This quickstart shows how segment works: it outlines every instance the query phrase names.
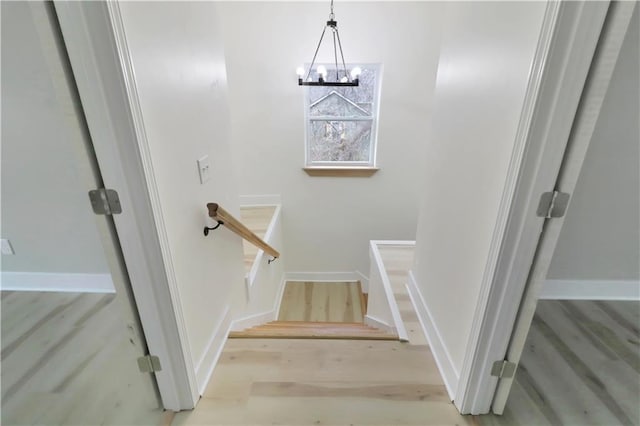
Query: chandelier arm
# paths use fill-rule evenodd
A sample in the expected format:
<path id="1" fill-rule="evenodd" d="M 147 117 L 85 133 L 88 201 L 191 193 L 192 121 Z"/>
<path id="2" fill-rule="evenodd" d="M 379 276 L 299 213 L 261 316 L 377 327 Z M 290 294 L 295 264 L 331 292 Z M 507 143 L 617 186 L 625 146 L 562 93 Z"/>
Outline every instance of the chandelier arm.
<path id="1" fill-rule="evenodd" d="M 318 53 L 320 47 L 326 30 L 326 25 L 323 30 L 317 47 L 314 54 L 310 67 L 307 74 L 306 78 L 307 80 L 310 76 L 312 68 L 313 70 L 313 66 L 315 63 L 316 57 Z"/>
<path id="2" fill-rule="evenodd" d="M 351 81 L 351 79 L 349 75 L 347 73 L 346 66 L 344 58 L 343 52 L 339 35 L 338 29 L 336 27 L 335 32 L 336 37 L 337 35 L 338 45 L 340 50 L 343 68 L 344 73 L 348 80 L 349 81 Z"/>
<path id="3" fill-rule="evenodd" d="M 336 70 L 336 81 L 339 81 L 339 72 L 337 55 L 336 40 L 336 31 L 338 31 L 334 28 L 332 33 L 333 37 L 334 57 L 335 64 Z"/>

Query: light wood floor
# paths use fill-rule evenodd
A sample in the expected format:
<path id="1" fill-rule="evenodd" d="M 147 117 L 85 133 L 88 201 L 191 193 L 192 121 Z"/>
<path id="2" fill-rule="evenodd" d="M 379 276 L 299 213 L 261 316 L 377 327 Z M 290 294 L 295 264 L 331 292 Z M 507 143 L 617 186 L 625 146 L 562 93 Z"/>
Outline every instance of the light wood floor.
<path id="1" fill-rule="evenodd" d="M 177 413 L 173 425 L 453 425 L 474 424 L 472 417 L 460 415 L 449 400 L 435 362 L 417 323 L 407 295 L 399 293 L 399 300 L 410 336 L 410 342 L 385 341 L 313 340 L 235 339 L 228 340 L 207 388 L 195 411 Z M 390 261 L 383 252 L 383 259 L 391 265 L 398 288 L 411 260 L 412 252 L 403 252 L 405 258 L 398 260 L 394 254 Z M 396 258 L 402 265 L 393 266 Z"/>
<path id="2" fill-rule="evenodd" d="M 263 239 L 276 209 L 276 206 L 245 206 L 240 208 L 240 219 L 247 227 L 261 238 Z M 249 272 L 259 249 L 257 247 L 243 239 L 244 262 L 246 271 Z"/>
<path id="3" fill-rule="evenodd" d="M 160 424 L 162 415 L 154 389 L 148 378 L 141 376 L 137 368 L 135 352 L 132 348 L 126 328 L 112 294 L 33 292 L 3 291 L 1 295 L 1 353 L 2 403 L 1 424 L 6 425 L 38 424 L 43 425 L 91 425 L 95 424 L 134 425 Z"/>
<path id="4" fill-rule="evenodd" d="M 512 390 L 503 416 L 481 416 L 482 425 L 640 425 L 640 303 L 627 301 L 540 301 L 538 306 Z"/>
<path id="5" fill-rule="evenodd" d="M 357 322 L 362 323 L 364 318 L 363 298 L 360 282 L 304 282 L 288 281 L 285 286 L 278 316 L 279 321 L 341 322 L 353 323 Z"/>

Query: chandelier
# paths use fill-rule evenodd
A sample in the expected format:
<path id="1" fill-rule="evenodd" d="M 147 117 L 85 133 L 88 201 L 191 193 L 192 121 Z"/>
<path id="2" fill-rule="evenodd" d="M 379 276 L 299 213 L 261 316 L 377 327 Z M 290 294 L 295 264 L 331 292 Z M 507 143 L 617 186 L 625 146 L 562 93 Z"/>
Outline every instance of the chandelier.
<path id="1" fill-rule="evenodd" d="M 347 72 L 340 38 L 333 8 L 333 0 L 331 0 L 329 19 L 326 23 L 321 35 L 318 45 L 316 49 L 310 66 L 306 73 L 304 67 L 298 67 L 296 71 L 298 78 L 298 84 L 302 86 L 358 86 L 361 69 L 358 67 L 353 68 L 350 73 Z M 326 66 L 320 65 L 315 69 L 318 79 L 314 81 L 311 75 L 314 69 L 316 58 L 326 32 L 328 27 L 332 33 L 335 68 L 335 79 L 333 79 L 333 71 L 329 77 Z M 338 65 L 338 49 L 342 65 L 342 70 Z"/>

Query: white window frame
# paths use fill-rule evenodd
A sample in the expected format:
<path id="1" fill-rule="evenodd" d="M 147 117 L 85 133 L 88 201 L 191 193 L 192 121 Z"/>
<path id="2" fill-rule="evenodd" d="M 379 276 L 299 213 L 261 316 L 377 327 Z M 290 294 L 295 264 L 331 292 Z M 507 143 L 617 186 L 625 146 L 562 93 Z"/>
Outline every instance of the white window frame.
<path id="1" fill-rule="evenodd" d="M 380 103 L 382 76 L 382 64 L 376 63 L 348 63 L 346 66 L 348 71 L 356 67 L 374 70 L 376 74 L 376 81 L 374 89 L 372 108 L 372 119 L 360 118 L 356 119 L 350 118 L 341 119 L 334 117 L 315 117 L 311 118 L 309 112 L 310 103 L 308 87 L 304 86 L 304 109 L 305 131 L 305 168 L 330 168 L 343 169 L 366 168 L 375 168 L 377 163 L 377 141 Z M 311 161 L 310 156 L 310 136 L 311 128 L 310 123 L 313 121 L 372 121 L 370 146 L 369 153 L 369 161 Z M 323 65 L 330 70 L 335 68 L 335 64 L 325 63 L 320 63 L 313 66 Z M 305 64 L 307 70 L 311 64 Z"/>

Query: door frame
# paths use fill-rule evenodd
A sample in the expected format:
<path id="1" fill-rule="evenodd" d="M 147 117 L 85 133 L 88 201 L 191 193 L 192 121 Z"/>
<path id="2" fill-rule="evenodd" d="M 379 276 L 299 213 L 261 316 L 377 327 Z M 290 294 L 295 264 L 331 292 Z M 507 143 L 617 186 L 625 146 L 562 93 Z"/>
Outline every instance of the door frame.
<path id="1" fill-rule="evenodd" d="M 604 55 L 612 71 L 633 7 L 621 1 L 609 2 L 560 2 L 550 47 L 544 63 L 543 77 L 537 96 L 528 133 L 525 154 L 520 165 L 511 203 L 505 207 L 508 217 L 503 235 L 494 235 L 493 248 L 499 251 L 495 269 L 483 282 L 481 297 L 474 316 L 474 324 L 465 356 L 456 404 L 462 413 L 485 414 L 491 410 L 499 379 L 490 375 L 493 362 L 505 359 L 513 333 L 524 325 L 516 323 L 528 279 L 546 223 L 556 228 L 554 244 L 546 246 L 553 251 L 562 222 L 562 217 L 551 221 L 535 216 L 541 193 L 557 190 L 572 191 L 577 179 L 576 166 L 579 172 L 589 141 L 568 145 L 569 140 L 582 95 L 590 88 L 585 86 L 595 55 Z M 602 52 L 598 44 L 610 6 L 623 16 L 628 15 L 622 36 L 616 33 L 618 47 L 612 64 L 610 52 Z M 574 176 L 558 183 L 565 154 L 574 156 Z M 599 90 L 606 89 L 611 77 L 610 73 L 597 82 Z M 594 126 L 599 112 L 599 104 L 596 110 L 590 110 L 589 118 Z M 528 297 L 535 296 L 540 289 L 527 289 Z"/>
<path id="2" fill-rule="evenodd" d="M 535 212 L 541 193 L 553 190 L 584 84 L 609 2 L 603 2 L 601 8 L 587 8 L 585 2 L 548 2 L 548 9 L 553 9 L 553 24 L 542 25 L 549 35 L 548 46 L 539 46 L 536 57 L 542 52 L 539 85 L 533 95 L 533 108 L 523 112 L 522 122 L 528 119 L 523 154 L 519 164 L 513 160 L 509 170 L 517 169 L 510 175 L 513 187 L 506 185 L 499 215 L 505 218 L 502 227 L 499 222 L 494 233 L 490 252 L 496 257 L 489 260 L 483 280 L 456 394 L 456 405 L 463 414 L 485 414 L 489 412 L 498 380 L 489 374 L 493 362 L 504 358 L 529 271 L 544 222 Z"/>
<path id="3" fill-rule="evenodd" d="M 194 408 L 200 396 L 174 273 L 155 180 L 149 153 L 144 151 L 138 141 L 146 135 L 140 134 L 141 110 L 130 104 L 131 83 L 134 77 L 126 74 L 129 69 L 123 66 L 127 53 L 122 51 L 117 25 L 113 18 L 113 11 L 117 11 L 117 2 L 69 2 L 55 0 L 54 5 L 102 175 L 105 187 L 118 191 L 124 213 L 113 216 L 140 319 L 150 353 L 160 358 L 162 371 L 154 372 L 164 408 L 175 411 Z"/>
<path id="4" fill-rule="evenodd" d="M 629 25 L 635 7 L 635 3 L 612 1 L 608 10 L 580 101 L 554 190 L 573 195 L 575 190 L 587 153 L 618 59 Z M 516 364 L 520 362 L 521 357 L 536 309 L 538 300 L 545 281 L 566 216 L 546 220 L 537 247 L 508 345 L 505 359 Z M 504 410 L 514 377 L 499 378 L 491 409 L 496 414 L 501 414 Z"/>

